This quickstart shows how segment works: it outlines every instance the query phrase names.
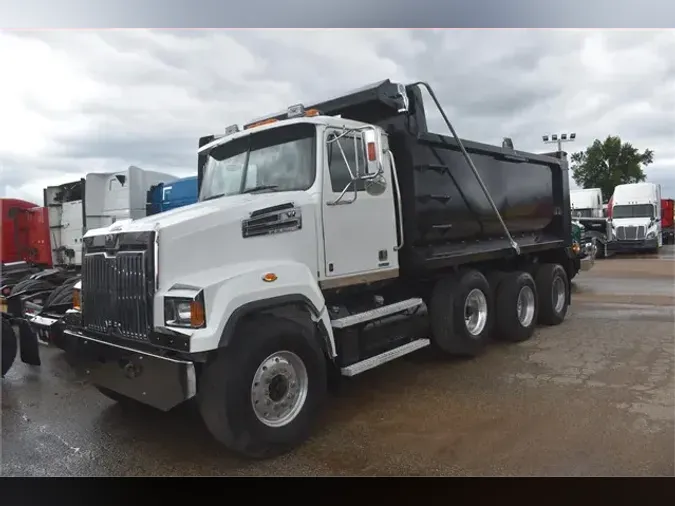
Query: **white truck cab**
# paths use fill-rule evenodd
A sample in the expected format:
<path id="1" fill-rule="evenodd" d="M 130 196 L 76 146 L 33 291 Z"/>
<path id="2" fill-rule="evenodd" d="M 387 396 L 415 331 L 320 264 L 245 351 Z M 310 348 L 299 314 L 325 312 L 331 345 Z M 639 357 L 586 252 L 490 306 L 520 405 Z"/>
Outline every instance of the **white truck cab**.
<path id="1" fill-rule="evenodd" d="M 588 189 L 580 189 L 570 191 L 570 202 L 573 218 L 603 218 L 603 205 L 602 192 L 600 188 L 590 188 Z"/>
<path id="2" fill-rule="evenodd" d="M 610 249 L 617 251 L 643 251 L 656 252 L 662 245 L 661 220 L 661 187 L 657 184 L 645 182 L 639 183 L 616 185 L 611 203 L 611 224 L 614 240 L 609 245 Z"/>

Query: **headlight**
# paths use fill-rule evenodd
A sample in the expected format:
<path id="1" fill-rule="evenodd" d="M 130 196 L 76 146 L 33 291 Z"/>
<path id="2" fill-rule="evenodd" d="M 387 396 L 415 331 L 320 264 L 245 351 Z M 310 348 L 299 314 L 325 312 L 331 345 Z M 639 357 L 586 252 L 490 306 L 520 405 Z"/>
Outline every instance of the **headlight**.
<path id="1" fill-rule="evenodd" d="M 188 298 L 166 297 L 164 300 L 164 313 L 165 325 L 169 326 L 189 328 L 201 328 L 205 326 L 205 312 L 202 291 L 196 298 Z"/>
<path id="2" fill-rule="evenodd" d="M 646 235 L 647 239 L 652 239 L 656 237 L 656 233 L 655 231 L 651 231 Z"/>

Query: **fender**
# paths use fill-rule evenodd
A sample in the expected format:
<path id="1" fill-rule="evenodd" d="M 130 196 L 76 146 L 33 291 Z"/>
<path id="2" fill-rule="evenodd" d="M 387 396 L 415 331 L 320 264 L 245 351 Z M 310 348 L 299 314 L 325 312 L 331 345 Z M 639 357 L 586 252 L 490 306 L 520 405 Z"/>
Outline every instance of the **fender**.
<path id="1" fill-rule="evenodd" d="M 323 295 L 317 282 L 309 268 L 301 263 L 290 261 L 258 261 L 231 265 L 217 271 L 211 271 L 190 279 L 182 279 L 179 283 L 203 287 L 206 313 L 206 328 L 191 331 L 190 348 L 191 353 L 214 350 L 229 343 L 237 321 L 242 317 L 251 312 L 299 304 L 308 309 L 312 320 L 318 324 L 326 346 L 327 354 L 332 358 L 336 356 L 333 334 Z M 272 273 L 277 277 L 266 282 L 263 278 L 268 273 Z"/>
<path id="2" fill-rule="evenodd" d="M 227 347 L 234 337 L 237 324 L 245 317 L 254 313 L 263 312 L 309 324 L 313 330 L 317 330 L 322 339 L 322 348 L 329 358 L 333 359 L 336 355 L 332 337 L 332 328 L 329 321 L 324 321 L 325 309 L 322 315 L 311 301 L 305 296 L 301 294 L 289 294 L 266 299 L 257 300 L 246 303 L 234 310 L 224 327 L 219 343 L 219 348 Z"/>

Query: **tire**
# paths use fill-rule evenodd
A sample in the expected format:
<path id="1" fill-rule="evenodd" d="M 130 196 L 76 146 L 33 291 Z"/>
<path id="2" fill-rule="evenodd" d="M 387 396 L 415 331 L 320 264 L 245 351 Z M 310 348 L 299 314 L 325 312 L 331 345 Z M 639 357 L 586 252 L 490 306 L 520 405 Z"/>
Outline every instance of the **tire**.
<path id="1" fill-rule="evenodd" d="M 44 302 L 44 308 L 47 308 L 53 305 L 57 305 L 62 304 L 68 302 L 69 299 L 72 300 L 73 287 L 78 280 L 78 278 L 72 278 L 67 280 L 53 291 Z"/>
<path id="2" fill-rule="evenodd" d="M 1 374 L 3 378 L 13 364 L 16 358 L 18 346 L 17 338 L 10 323 L 3 317 L 2 322 L 1 349 L 2 353 L 1 360 Z"/>
<path id="3" fill-rule="evenodd" d="M 541 264 L 536 271 L 534 278 L 538 295 L 539 310 L 538 315 L 538 322 L 545 325 L 558 325 L 564 320 L 568 310 L 568 302 L 570 286 L 569 280 L 564 268 L 559 264 Z M 563 290 L 564 295 L 562 301 L 560 301 L 558 291 L 559 289 Z"/>
<path id="4" fill-rule="evenodd" d="M 429 309 L 431 324 L 432 343 L 440 351 L 447 354 L 465 357 L 475 357 L 481 353 L 486 343 L 492 324 L 492 295 L 489 283 L 483 274 L 476 270 L 468 270 L 456 277 L 448 277 L 440 280 L 436 283 L 431 296 Z M 465 312 L 467 300 L 470 294 L 477 294 L 482 300 L 475 301 L 484 307 L 483 320 L 473 332 L 468 329 L 465 317 Z"/>
<path id="5" fill-rule="evenodd" d="M 532 276 L 526 272 L 515 271 L 504 275 L 496 290 L 496 296 L 494 300 L 495 313 L 494 324 L 495 330 L 494 335 L 496 339 L 508 342 L 522 342 L 532 337 L 536 327 L 539 305 L 536 285 Z M 523 313 L 519 313 L 519 303 L 524 303 Z"/>
<path id="6" fill-rule="evenodd" d="M 27 279 L 15 285 L 10 292 L 10 296 L 22 292 L 26 290 L 36 291 L 43 291 L 52 290 L 56 287 L 54 285 L 46 281 L 41 280 Z"/>
<path id="7" fill-rule="evenodd" d="M 256 315 L 256 319 L 243 322 L 237 330 L 234 341 L 225 348 L 221 349 L 213 361 L 207 365 L 201 377 L 198 395 L 198 405 L 202 418 L 214 438 L 234 452 L 249 458 L 262 459 L 281 455 L 302 444 L 310 435 L 315 418 L 326 397 L 327 387 L 327 362 L 316 335 L 300 323 L 283 318 Z M 270 404 L 275 396 L 286 393 L 293 383 L 279 380 L 280 375 L 260 377 L 263 365 L 267 360 L 271 360 L 268 371 L 274 371 L 277 362 L 297 371 L 295 384 L 300 388 L 295 394 L 303 399 L 294 415 L 290 414 L 287 422 L 280 420 L 263 422 L 266 413 L 260 409 L 257 415 L 254 406 L 271 406 L 272 410 L 278 407 L 283 410 L 283 406 Z M 302 377 L 306 386 L 305 395 L 302 395 Z M 283 402 L 294 402 L 293 398 L 285 398 Z M 263 387 L 266 382 L 269 386 L 255 390 L 255 386 Z M 275 355 L 283 360 L 274 362 Z M 274 396 L 274 385 L 279 386 Z M 306 374 L 302 374 L 302 365 Z"/>

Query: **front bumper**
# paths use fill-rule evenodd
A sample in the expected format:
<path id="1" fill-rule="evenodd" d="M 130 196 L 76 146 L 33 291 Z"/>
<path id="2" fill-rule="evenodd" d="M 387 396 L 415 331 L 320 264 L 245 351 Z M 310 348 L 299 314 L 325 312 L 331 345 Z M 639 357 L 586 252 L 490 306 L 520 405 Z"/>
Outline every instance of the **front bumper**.
<path id="1" fill-rule="evenodd" d="M 637 240 L 613 240 L 607 244 L 607 249 L 614 252 L 631 251 L 653 250 L 658 248 L 658 238 L 653 239 Z"/>
<path id="2" fill-rule="evenodd" d="M 182 360 L 103 341 L 73 328 L 66 328 L 63 332 L 65 338 L 72 343 L 67 351 L 72 351 L 77 366 L 84 368 L 94 384 L 108 389 L 163 411 L 167 411 L 196 395 L 196 375 L 195 366 L 192 361 Z"/>

